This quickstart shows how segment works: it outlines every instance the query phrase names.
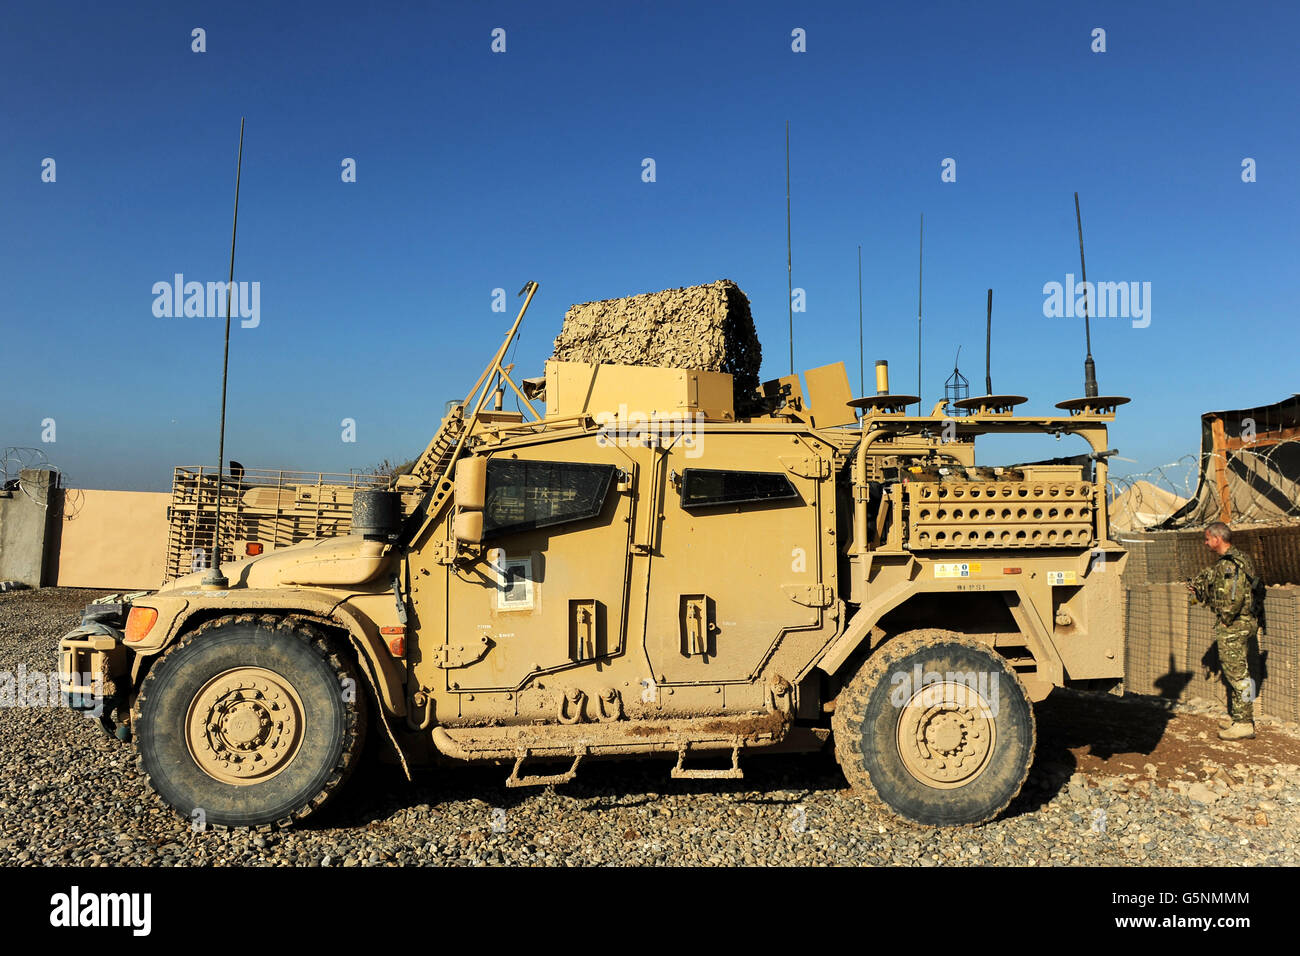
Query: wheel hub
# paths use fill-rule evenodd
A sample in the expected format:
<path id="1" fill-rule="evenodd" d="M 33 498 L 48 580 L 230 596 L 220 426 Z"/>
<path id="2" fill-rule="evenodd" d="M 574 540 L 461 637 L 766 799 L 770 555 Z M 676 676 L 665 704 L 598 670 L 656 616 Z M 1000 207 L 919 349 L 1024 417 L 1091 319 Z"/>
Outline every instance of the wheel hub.
<path id="1" fill-rule="evenodd" d="M 897 746 L 904 765 L 911 775 L 926 785 L 940 789 L 953 789 L 967 785 L 984 770 L 988 763 L 996 738 L 996 724 L 988 703 L 980 692 L 963 683 L 948 681 L 927 684 L 915 692 L 900 710 L 897 732 Z"/>
<path id="2" fill-rule="evenodd" d="M 237 785 L 247 785 L 264 781 L 284 770 L 292 761 L 300 746 L 303 726 L 303 708 L 299 696 L 284 678 L 264 668 L 244 667 L 224 672 L 211 680 L 195 695 L 188 712 L 185 731 L 188 749 L 199 768 L 216 780 Z"/>

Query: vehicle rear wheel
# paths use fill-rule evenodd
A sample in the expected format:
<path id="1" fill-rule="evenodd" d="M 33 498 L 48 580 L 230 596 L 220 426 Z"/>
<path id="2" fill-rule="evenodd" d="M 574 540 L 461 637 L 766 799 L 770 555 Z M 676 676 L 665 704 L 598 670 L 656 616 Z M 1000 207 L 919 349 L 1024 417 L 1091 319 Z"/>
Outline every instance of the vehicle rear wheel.
<path id="1" fill-rule="evenodd" d="M 1027 776 L 1035 748 L 1035 721 L 1029 697 L 1015 672 L 999 654 L 975 640 L 948 630 L 909 631 L 889 641 L 862 665 L 838 696 L 833 723 L 837 759 L 851 786 L 882 801 L 899 816 L 923 825 L 946 826 L 987 822 L 1003 810 L 1018 793 Z"/>
<path id="2" fill-rule="evenodd" d="M 320 633 L 305 623 L 252 615 L 214 620 L 191 632 L 151 667 L 137 697 L 134 725 L 141 767 L 154 789 L 180 813 L 208 824 L 232 826 L 287 825 L 321 808 L 340 788 L 356 764 L 366 735 L 366 701 L 351 665 Z"/>

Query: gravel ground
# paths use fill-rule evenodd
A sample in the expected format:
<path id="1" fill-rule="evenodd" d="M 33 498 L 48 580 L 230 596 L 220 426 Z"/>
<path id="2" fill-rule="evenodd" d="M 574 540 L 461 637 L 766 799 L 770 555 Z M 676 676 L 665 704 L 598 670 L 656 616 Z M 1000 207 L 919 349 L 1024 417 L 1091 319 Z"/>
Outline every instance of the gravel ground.
<path id="1" fill-rule="evenodd" d="M 1300 857 L 1300 728 L 1264 719 L 1257 740 L 1225 744 L 1214 737 L 1221 703 L 1197 701 L 1169 708 L 1153 700 L 1059 691 L 1038 707 L 1038 758 L 1024 791 L 1001 818 L 980 828 L 947 831 L 913 827 L 850 792 L 831 755 L 751 757 L 743 781 L 671 781 L 663 761 L 612 762 L 587 766 L 577 782 L 556 789 L 506 790 L 503 770 L 474 768 L 429 770 L 409 785 L 392 766 L 368 761 L 329 811 L 304 827 L 282 833 L 196 832 L 146 788 L 136 768 L 134 748 L 112 741 L 91 721 L 61 707 L 0 708 L 0 865 L 262 865 L 337 866 L 420 864 L 807 865 L 1297 865 Z M 81 608 L 100 592 L 46 589 L 0 594 L 0 671 L 50 670 L 58 638 L 75 624 Z"/>

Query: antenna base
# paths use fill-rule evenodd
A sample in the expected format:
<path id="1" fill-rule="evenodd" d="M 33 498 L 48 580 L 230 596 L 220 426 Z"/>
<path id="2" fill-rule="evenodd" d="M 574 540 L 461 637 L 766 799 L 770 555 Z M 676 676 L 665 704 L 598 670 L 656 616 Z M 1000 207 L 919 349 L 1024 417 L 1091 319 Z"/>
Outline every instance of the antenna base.
<path id="1" fill-rule="evenodd" d="M 203 590 L 227 590 L 229 587 L 229 581 L 221 572 L 219 568 L 213 567 L 200 583 Z"/>
<path id="2" fill-rule="evenodd" d="M 1132 399 L 1122 396 L 1102 396 L 1092 395 L 1067 400 L 1057 403 L 1055 407 L 1068 411 L 1071 416 L 1114 416 L 1116 407 L 1129 403 Z"/>
<path id="3" fill-rule="evenodd" d="M 956 400 L 951 403 L 954 407 L 971 415 L 1010 415 L 1015 406 L 1029 402 L 1026 396 L 1003 394 L 987 394 L 980 396 L 974 396 Z"/>
<path id="4" fill-rule="evenodd" d="M 913 395 L 879 394 L 851 400 L 846 403 L 851 407 L 864 409 L 866 415 L 885 413 L 901 414 L 906 407 L 913 404 L 917 404 L 921 401 L 920 397 Z"/>
<path id="5" fill-rule="evenodd" d="M 1090 353 L 1085 360 L 1085 397 L 1098 397 L 1098 392 L 1095 364 Z"/>

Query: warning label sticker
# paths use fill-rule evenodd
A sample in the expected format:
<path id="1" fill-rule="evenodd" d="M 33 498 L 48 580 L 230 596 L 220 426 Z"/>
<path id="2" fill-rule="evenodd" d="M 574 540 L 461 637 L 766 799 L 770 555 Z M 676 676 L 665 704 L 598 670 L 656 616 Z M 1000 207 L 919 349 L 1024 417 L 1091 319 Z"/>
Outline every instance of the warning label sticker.
<path id="1" fill-rule="evenodd" d="M 1047 580 L 1049 585 L 1072 585 L 1077 583 L 1076 578 L 1076 572 L 1072 571 L 1049 571 L 1047 574 Z"/>
<path id="2" fill-rule="evenodd" d="M 934 565 L 934 574 L 936 578 L 964 578 L 981 571 L 982 563 L 939 563 Z"/>

